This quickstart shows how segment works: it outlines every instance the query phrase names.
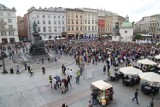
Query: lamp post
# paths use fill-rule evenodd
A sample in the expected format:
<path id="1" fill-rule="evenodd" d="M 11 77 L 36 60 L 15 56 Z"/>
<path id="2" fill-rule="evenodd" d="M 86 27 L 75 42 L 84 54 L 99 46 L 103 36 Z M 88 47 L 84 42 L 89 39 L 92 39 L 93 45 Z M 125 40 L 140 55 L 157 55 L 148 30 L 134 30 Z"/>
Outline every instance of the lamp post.
<path id="1" fill-rule="evenodd" d="M 5 68 L 4 55 L 4 53 L 2 45 L 1 46 L 1 54 L 2 58 L 3 70 L 2 74 L 7 74 L 8 73 Z"/>

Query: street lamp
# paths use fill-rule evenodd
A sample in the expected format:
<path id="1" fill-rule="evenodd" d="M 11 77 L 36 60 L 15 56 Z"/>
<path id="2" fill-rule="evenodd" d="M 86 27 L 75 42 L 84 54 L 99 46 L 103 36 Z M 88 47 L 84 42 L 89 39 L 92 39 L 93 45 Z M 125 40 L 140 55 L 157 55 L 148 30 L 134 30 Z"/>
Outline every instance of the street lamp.
<path id="1" fill-rule="evenodd" d="M 2 58 L 3 70 L 2 74 L 7 74 L 8 73 L 5 68 L 4 57 L 4 51 L 1 43 L 1 54 Z"/>

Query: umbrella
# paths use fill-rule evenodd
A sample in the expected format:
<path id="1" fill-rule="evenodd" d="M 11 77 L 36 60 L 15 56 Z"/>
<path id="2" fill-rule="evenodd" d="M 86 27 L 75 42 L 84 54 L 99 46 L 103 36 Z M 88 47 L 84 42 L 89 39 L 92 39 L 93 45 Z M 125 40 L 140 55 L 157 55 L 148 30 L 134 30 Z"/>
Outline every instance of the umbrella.
<path id="1" fill-rule="evenodd" d="M 124 67 L 120 68 L 120 70 L 119 71 L 124 74 L 128 75 L 132 75 L 141 74 L 142 72 L 142 70 L 135 68 L 131 66 L 129 67 Z"/>
<path id="2" fill-rule="evenodd" d="M 155 56 L 156 59 L 160 59 L 160 54 L 158 55 Z"/>
<path id="3" fill-rule="evenodd" d="M 149 82 L 153 84 L 156 83 L 160 83 L 160 75 L 157 74 L 153 72 L 148 72 L 140 74 L 139 73 L 140 78 Z"/>
<path id="4" fill-rule="evenodd" d="M 160 64 L 156 67 L 160 68 Z"/>
<path id="5" fill-rule="evenodd" d="M 138 63 L 146 65 L 157 65 L 157 63 L 148 59 L 144 59 L 142 60 L 138 60 L 137 63 Z"/>

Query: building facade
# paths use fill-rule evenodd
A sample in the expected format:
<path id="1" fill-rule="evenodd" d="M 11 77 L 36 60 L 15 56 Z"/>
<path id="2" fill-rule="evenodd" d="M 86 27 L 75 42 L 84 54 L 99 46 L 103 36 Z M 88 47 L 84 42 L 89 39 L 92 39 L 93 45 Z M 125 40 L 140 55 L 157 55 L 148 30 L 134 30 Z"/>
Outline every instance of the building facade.
<path id="1" fill-rule="evenodd" d="M 66 10 L 66 25 L 68 38 L 74 38 L 79 39 L 77 38 L 82 38 L 84 34 L 84 29 L 83 31 L 84 27 L 84 20 L 83 22 L 84 18 L 84 13 L 83 9 L 77 8 L 74 9 L 68 8 Z"/>
<path id="2" fill-rule="evenodd" d="M 98 16 L 98 34 L 100 38 L 102 35 L 105 35 L 105 16 Z"/>
<path id="3" fill-rule="evenodd" d="M 18 33 L 16 18 L 16 12 L 15 8 L 13 8 L 11 9 L 2 4 L 0 4 L 0 43 L 6 44 L 9 43 L 19 42 Z"/>
<path id="4" fill-rule="evenodd" d="M 34 8 L 36 7 L 31 7 L 28 11 L 27 15 L 28 29 L 28 36 L 29 40 L 33 41 L 33 37 L 32 33 L 34 32 L 33 29 L 33 23 L 36 22 L 36 26 L 37 30 L 42 38 L 42 40 L 52 40 L 58 37 L 61 37 L 63 32 L 66 32 L 66 10 L 63 8 L 59 7 L 51 8 L 53 7 L 47 8 L 43 8 L 39 7 L 39 9 Z"/>
<path id="5" fill-rule="evenodd" d="M 84 16 L 83 24 L 84 22 L 84 30 L 83 28 L 84 32 L 84 37 L 87 38 L 85 37 L 91 38 L 99 36 L 98 35 L 98 28 L 97 24 L 98 20 L 98 13 L 97 9 L 83 8 L 84 13 L 83 18 Z"/>
<path id="6" fill-rule="evenodd" d="M 158 14 L 150 16 L 150 27 L 149 28 L 150 34 L 154 35 L 156 38 L 157 34 L 159 37 L 160 31 L 160 14 Z"/>
<path id="7" fill-rule="evenodd" d="M 112 33 L 113 28 L 112 27 L 112 16 L 110 15 L 106 15 L 105 18 L 105 32 L 107 35 L 111 35 Z"/>

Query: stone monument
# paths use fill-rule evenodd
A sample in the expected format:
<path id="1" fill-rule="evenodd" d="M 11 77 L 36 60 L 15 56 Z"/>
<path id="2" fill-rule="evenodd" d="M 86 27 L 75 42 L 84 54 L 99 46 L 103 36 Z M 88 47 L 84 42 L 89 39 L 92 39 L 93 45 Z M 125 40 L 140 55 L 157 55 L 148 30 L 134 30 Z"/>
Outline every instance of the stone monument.
<path id="1" fill-rule="evenodd" d="M 29 52 L 32 56 L 37 55 L 45 55 L 46 53 L 44 43 L 43 44 L 41 36 L 38 35 L 40 35 L 37 30 L 37 24 L 34 20 L 33 27 L 33 34 L 32 32 L 34 42 L 35 43 L 31 44 Z"/>

